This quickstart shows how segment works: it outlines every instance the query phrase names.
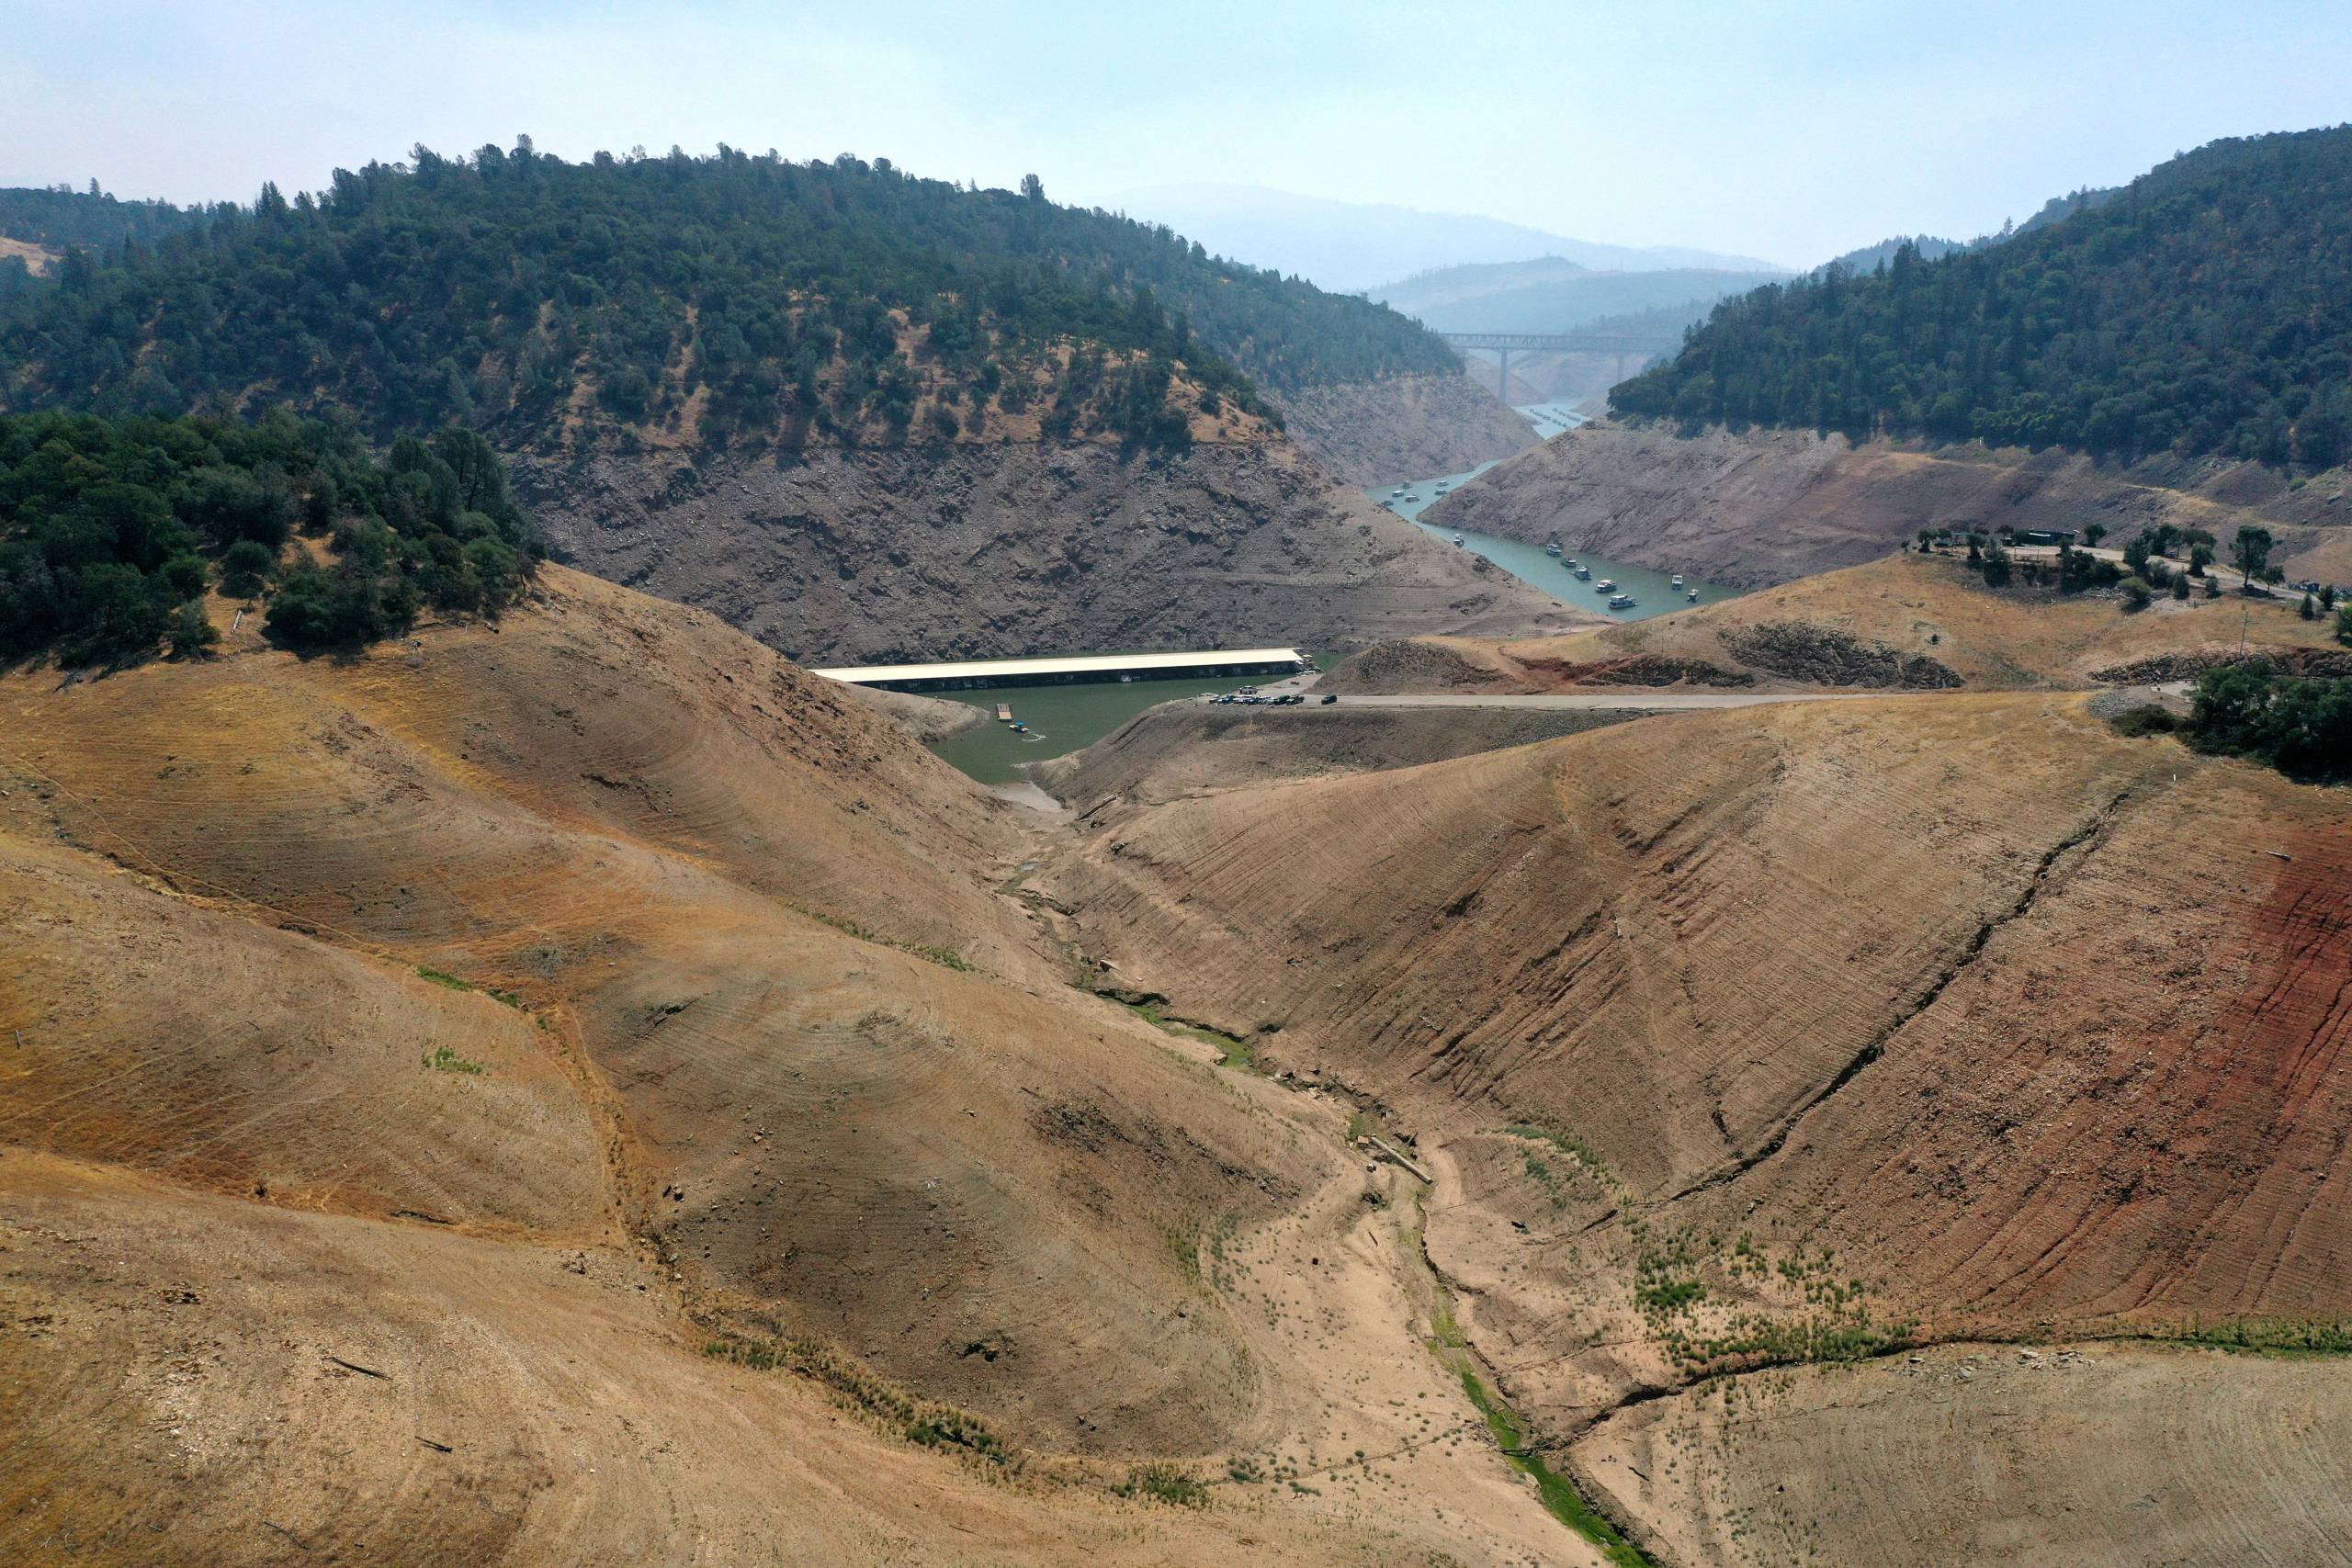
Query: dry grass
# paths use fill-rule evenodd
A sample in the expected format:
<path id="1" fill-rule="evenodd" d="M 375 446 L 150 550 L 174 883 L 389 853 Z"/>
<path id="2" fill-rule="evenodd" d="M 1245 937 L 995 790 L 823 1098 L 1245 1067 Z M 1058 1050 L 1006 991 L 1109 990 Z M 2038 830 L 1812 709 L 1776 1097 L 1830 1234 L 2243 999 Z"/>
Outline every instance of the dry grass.
<path id="1" fill-rule="evenodd" d="M 2159 599 L 2146 611 L 2129 614 L 2113 592 L 2061 598 L 2051 592 L 1988 591 L 1960 561 L 1902 555 L 1645 621 L 1555 637 L 1499 641 L 1430 637 L 1358 656 L 1334 676 L 1343 690 L 1546 692 L 1615 683 L 1611 667 L 1636 659 L 1690 660 L 1743 678 L 1762 689 L 1792 689 L 1814 683 L 1742 655 L 1742 634 L 1759 626 L 1797 626 L 1945 665 L 1973 690 L 2082 689 L 2095 684 L 2098 672 L 2161 655 L 2266 649 L 2335 649 L 2329 622 L 2300 620 L 2293 599 Z"/>

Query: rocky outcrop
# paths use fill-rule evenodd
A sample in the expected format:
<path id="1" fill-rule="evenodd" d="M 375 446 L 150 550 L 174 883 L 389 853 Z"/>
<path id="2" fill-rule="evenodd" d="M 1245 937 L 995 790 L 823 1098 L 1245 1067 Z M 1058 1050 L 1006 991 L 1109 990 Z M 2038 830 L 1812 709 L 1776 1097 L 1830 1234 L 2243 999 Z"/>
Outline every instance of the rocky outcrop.
<path id="1" fill-rule="evenodd" d="M 1957 673 L 1936 659 L 1905 652 L 1880 643 L 1865 643 L 1846 633 L 1804 622 L 1772 622 L 1724 632 L 1723 644 L 1744 663 L 1773 674 L 1816 684 L 1913 690 L 1957 688 L 1964 682 Z"/>
<path id="2" fill-rule="evenodd" d="M 1528 448 L 1534 439 L 1529 423 L 1464 374 L 1397 377 L 1377 382 L 1337 384 L 1283 395 L 1280 404 L 1292 439 L 1338 478 L 1353 486 L 1369 487 L 1464 471 Z"/>
<path id="3" fill-rule="evenodd" d="M 2338 678 L 2352 676 L 2352 651 L 2259 644 L 2222 646 L 2170 652 L 2092 671 L 2091 680 L 2116 684 L 2141 684 L 2194 679 L 2213 669 L 2257 660 L 2268 663 L 2277 672 L 2301 677 Z"/>
<path id="4" fill-rule="evenodd" d="M 571 563 L 613 581 L 710 611 L 802 662 L 819 665 L 1281 643 L 1337 649 L 1417 632 L 1480 630 L 1498 636 L 1581 623 L 1582 618 L 1486 562 L 1448 548 L 1331 480 L 1288 442 L 1202 445 L 1181 456 L 1127 454 L 1110 445 L 969 444 L 752 456 L 605 451 L 573 461 L 519 458 L 515 481 Z"/>
<path id="5" fill-rule="evenodd" d="M 1680 435 L 1661 425 L 1606 422 L 1574 430 L 1506 463 L 1429 509 L 1423 521 L 1533 543 L 1556 536 L 1566 547 L 1749 589 L 1780 583 L 1888 556 L 1927 526 L 2079 529 L 2097 522 L 2117 541 L 2160 522 L 2203 528 L 2226 541 L 2243 523 L 2267 527 L 2280 542 L 2275 558 L 2292 576 L 2352 577 L 2352 514 L 2339 475 L 2322 476 L 2296 488 L 2257 464 L 2118 467 L 2055 449 L 2034 455 L 1971 446 L 1926 448 L 1781 430 Z"/>

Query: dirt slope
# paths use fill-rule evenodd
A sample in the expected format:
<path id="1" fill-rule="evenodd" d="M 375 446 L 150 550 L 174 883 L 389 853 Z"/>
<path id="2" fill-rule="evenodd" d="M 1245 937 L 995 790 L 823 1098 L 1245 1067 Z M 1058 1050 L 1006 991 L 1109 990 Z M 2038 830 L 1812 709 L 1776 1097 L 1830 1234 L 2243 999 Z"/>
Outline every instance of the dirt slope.
<path id="1" fill-rule="evenodd" d="M 1032 908 L 1001 889 L 1035 840 L 1006 808 L 849 695 L 699 614 L 556 568 L 503 625 L 426 627 L 422 647 L 305 661 L 261 649 L 74 682 L 32 670 L 0 687 L 0 1559 L 273 1563 L 396 1554 L 411 1562 L 1238 1561 L 1261 1551 L 1315 1562 L 1593 1561 L 1522 1489 L 1422 1340 L 1394 1197 L 1350 1155 L 1341 1107 L 1206 1064 L 1214 1053 L 1085 992 Z M 1114 1494 L 1148 1460 L 1229 1482 L 1200 1514 Z"/>
<path id="2" fill-rule="evenodd" d="M 902 693 L 874 687 L 844 685 L 843 691 L 927 744 L 978 728 L 988 722 L 988 713 L 976 705 L 913 693 Z"/>
<path id="3" fill-rule="evenodd" d="M 464 1235 L 189 1195 L 128 1175 L 16 1153 L 8 1160 L 0 1305 L 15 1322 L 0 1350 L 0 1542 L 12 1561 L 210 1564 L 390 1559 L 425 1568 L 472 1568 L 480 1563 L 1039 1562 L 1218 1561 L 1260 1549 L 1312 1562 L 1371 1564 L 1396 1560 L 1311 1520 L 1121 1505 L 1097 1490 L 1004 1483 L 889 1434 L 804 1379 L 712 1359 L 667 1304 L 662 1273 L 611 1255 L 499 1245 Z"/>
<path id="4" fill-rule="evenodd" d="M 1182 457 L 1125 457 L 1112 445 L 968 444 L 874 451 L 816 450 L 797 460 L 655 454 L 591 457 L 576 465 L 518 459 L 516 481 L 575 564 L 600 576 L 708 611 L 802 662 L 818 665 L 1278 644 L 1334 648 L 1431 630 L 1522 635 L 1573 624 L 1565 609 L 1505 573 L 1444 547 L 1332 480 L 1293 446 L 1279 442 L 1204 444 Z"/>
<path id="5" fill-rule="evenodd" d="M 1692 1394 L 1645 1404 L 1614 1418 L 1574 1450 L 1579 1473 L 1657 1533 L 1661 1561 L 1736 1568 L 1811 1562 L 1831 1568 L 1936 1568 L 1953 1562 L 2003 1562 L 2047 1568 L 2151 1568 L 2162 1564 L 2222 1562 L 2287 1568 L 2352 1562 L 2352 1521 L 2342 1504 L 2352 1478 L 2344 1452 L 2352 1434 L 2352 1366 L 2339 1359 L 2273 1359 L 2208 1350 L 2106 1344 L 2074 1347 L 1956 1346 L 1870 1367 L 1813 1369 L 1745 1378 L 1726 1396 Z"/>
<path id="6" fill-rule="evenodd" d="M 1548 739 L 1623 721 L 1629 714 L 1488 710 L 1464 712 L 1307 707 L 1280 712 L 1187 704 L 1161 704 L 1081 751 L 1038 765 L 1039 783 L 1081 811 L 1110 796 L 1129 807 L 1283 780 L 1329 776 L 1410 766 Z"/>
<path id="7" fill-rule="evenodd" d="M 62 254 L 33 243 L 0 235 L 0 258 L 16 258 L 23 261 L 28 272 L 35 276 L 44 275 L 58 264 Z"/>
<path id="8" fill-rule="evenodd" d="M 2120 740 L 2072 696 L 1932 694 L 1653 718 L 1541 745 L 1418 768 L 1176 801 L 1106 819 L 1047 879 L 1093 945 L 1182 1015 L 1249 1034 L 1276 1065 L 1346 1083 L 1416 1133 L 1438 1176 L 1427 1247 L 1461 1292 L 1471 1339 L 1542 1427 L 1568 1431 L 1626 1399 L 1709 1369 L 1811 1356 L 1823 1345 L 2079 1328 L 2165 1335 L 2196 1321 L 2334 1322 L 2348 1313 L 2338 1134 L 2352 1087 L 2336 1062 L 2352 1037 L 2352 834 L 2340 796 L 2156 740 Z"/>
<path id="9" fill-rule="evenodd" d="M 1342 482 L 1359 489 L 1463 471 L 1525 449 L 1534 443 L 1530 424 L 1466 375 L 1397 377 L 1378 382 L 1333 384 L 1288 393 L 1281 402 L 1287 432 L 1296 444 Z"/>
<path id="10" fill-rule="evenodd" d="M 1539 544 L 1555 534 L 1570 553 L 1588 552 L 1747 588 L 1781 583 L 1883 557 L 1928 525 L 2073 529 L 2099 521 L 2118 541 L 2157 521 L 2205 528 L 2225 541 L 2246 523 L 2267 526 L 2282 541 L 2275 560 L 2292 577 L 2352 581 L 2352 530 L 2342 475 L 2328 474 L 2293 490 L 2258 466 L 2121 470 L 2056 450 L 2036 455 L 1968 447 L 1917 450 L 1787 431 L 1680 437 L 1661 427 L 1605 422 L 1572 431 L 1503 465 L 1430 508 L 1425 521 Z"/>
<path id="11" fill-rule="evenodd" d="M 1336 666 L 1325 683 L 1341 692 L 1484 691 L 1535 693 L 1598 686 L 1679 684 L 1788 690 L 1821 685 L 1924 688 L 1958 684 L 1972 689 L 2081 689 L 2107 682 L 2179 678 L 2211 663 L 2252 653 L 2319 670 L 2352 669 L 2352 656 L 2335 643 L 2328 620 L 2301 621 L 2293 604 L 2283 600 L 2163 598 L 2136 615 L 2112 592 L 2068 598 L 2018 587 L 1994 592 L 1957 559 L 1897 556 L 1640 622 L 1551 637 L 1506 640 L 1429 637 L 1368 649 Z"/>

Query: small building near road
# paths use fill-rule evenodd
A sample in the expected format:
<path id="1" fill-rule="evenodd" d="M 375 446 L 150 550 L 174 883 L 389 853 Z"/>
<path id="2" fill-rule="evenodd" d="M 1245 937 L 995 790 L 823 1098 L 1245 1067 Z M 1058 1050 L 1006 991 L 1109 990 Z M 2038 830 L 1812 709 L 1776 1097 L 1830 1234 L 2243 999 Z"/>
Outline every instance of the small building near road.
<path id="1" fill-rule="evenodd" d="M 820 669 L 811 672 L 841 682 L 900 691 L 950 690 L 995 686 L 1192 678 L 1204 679 L 1290 674 L 1312 666 L 1308 657 L 1294 648 L 1275 648 L 1185 652 L 1138 653 Z"/>
<path id="2" fill-rule="evenodd" d="M 2038 529 L 2015 530 L 2011 536 L 2014 544 L 2034 546 L 2073 546 L 2075 542 L 2078 535 L 2073 530 Z"/>

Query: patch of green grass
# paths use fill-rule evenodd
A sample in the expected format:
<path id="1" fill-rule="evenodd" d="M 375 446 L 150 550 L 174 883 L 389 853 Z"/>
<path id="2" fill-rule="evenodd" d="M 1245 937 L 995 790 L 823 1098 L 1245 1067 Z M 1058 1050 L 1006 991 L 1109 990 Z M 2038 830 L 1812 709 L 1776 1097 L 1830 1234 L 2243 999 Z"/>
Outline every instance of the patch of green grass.
<path id="1" fill-rule="evenodd" d="M 2188 1325 L 2149 1331 L 2146 1337 L 2228 1350 L 2283 1357 L 2328 1357 L 2352 1354 L 2352 1322 L 2331 1320 L 2242 1319 L 2221 1324 L 2192 1323 Z"/>
<path id="2" fill-rule="evenodd" d="M 1117 1495 L 1140 1498 L 1174 1506 L 1203 1507 L 1210 1498 L 1207 1485 L 1177 1464 L 1162 1461 L 1139 1466 L 1131 1472 L 1127 1482 L 1112 1489 Z"/>
<path id="3" fill-rule="evenodd" d="M 430 966 L 419 966 L 415 972 L 421 977 L 435 985 L 453 991 L 468 993 L 481 991 L 496 1000 L 519 1010 L 529 1010 L 526 1001 L 517 993 L 494 989 L 487 990 L 459 977 Z"/>
<path id="4" fill-rule="evenodd" d="M 1166 1018 L 1152 1004 L 1140 1002 L 1121 1002 L 1124 1007 L 1164 1032 L 1214 1045 L 1221 1053 L 1220 1065 L 1248 1071 L 1256 1069 L 1254 1047 L 1250 1042 L 1213 1029 Z"/>
<path id="5" fill-rule="evenodd" d="M 792 907 L 809 918 L 856 939 L 901 951 L 952 970 L 967 973 L 976 967 L 953 949 L 905 942 L 886 937 L 854 920 L 796 905 Z"/>
<path id="6" fill-rule="evenodd" d="M 1668 1314 L 1683 1311 L 1706 1296 L 1706 1289 L 1702 1282 L 1694 1278 L 1655 1280 L 1636 1286 L 1635 1301 L 1647 1314 Z"/>
<path id="7" fill-rule="evenodd" d="M 919 1399 L 876 1375 L 819 1339 L 802 1337 L 763 1340 L 737 1337 L 713 1338 L 703 1346 L 703 1355 L 762 1371 L 783 1371 L 823 1384 L 918 1446 L 952 1450 L 992 1465 L 1013 1465 L 1018 1456 L 978 1416 L 957 1407 Z"/>
<path id="8" fill-rule="evenodd" d="M 1189 1280 L 1196 1284 L 1203 1280 L 1197 1222 L 1188 1217 L 1162 1226 L 1162 1235 L 1180 1270 Z"/>
<path id="9" fill-rule="evenodd" d="M 1456 1368 L 1466 1396 L 1479 1411 L 1508 1463 L 1533 1480 L 1548 1512 L 1598 1547 L 1606 1561 L 1622 1568 L 1651 1568 L 1648 1559 L 1586 1501 L 1568 1480 L 1550 1469 L 1538 1451 L 1526 1447 L 1525 1435 L 1514 1416 L 1467 1365 Z"/>
<path id="10" fill-rule="evenodd" d="M 465 1075 L 482 1075 L 485 1071 L 483 1065 L 460 1057 L 454 1049 L 446 1045 L 440 1045 L 423 1056 L 423 1063 L 428 1069 Z"/>
<path id="11" fill-rule="evenodd" d="M 1842 1363 L 1869 1359 L 1906 1349 L 1917 1343 L 1918 1324 L 1907 1321 L 1882 1325 L 1872 1321 L 1865 1312 L 1849 1314 L 1815 1314 L 1792 1320 L 1743 1313 L 1720 1333 L 1704 1336 L 1676 1332 L 1666 1336 L 1666 1348 L 1680 1366 L 1694 1370 L 1733 1362 L 1751 1364 Z"/>
<path id="12" fill-rule="evenodd" d="M 1577 1174 L 1585 1175 L 1611 1192 L 1623 1192 L 1623 1185 L 1599 1154 L 1585 1143 L 1560 1130 L 1533 1123 L 1518 1122 L 1495 1129 L 1499 1134 L 1548 1145 L 1582 1168 L 1579 1172 L 1560 1173 L 1531 1151 L 1528 1159 L 1528 1172 L 1553 1194 L 1557 1207 L 1564 1202 L 1565 1185 Z"/>
<path id="13" fill-rule="evenodd" d="M 1604 1558 L 1618 1568 L 1653 1568 L 1648 1559 L 1583 1498 L 1568 1480 L 1551 1470 L 1538 1450 L 1529 1448 L 1523 1427 L 1506 1404 L 1484 1383 L 1453 1310 L 1451 1292 L 1432 1271 L 1430 1348 L 1458 1378 L 1465 1394 L 1479 1414 L 1508 1463 L 1534 1481 L 1545 1507 L 1555 1518 L 1600 1548 Z M 1418 1249 L 1419 1239 L 1417 1234 L 1409 1238 Z"/>

